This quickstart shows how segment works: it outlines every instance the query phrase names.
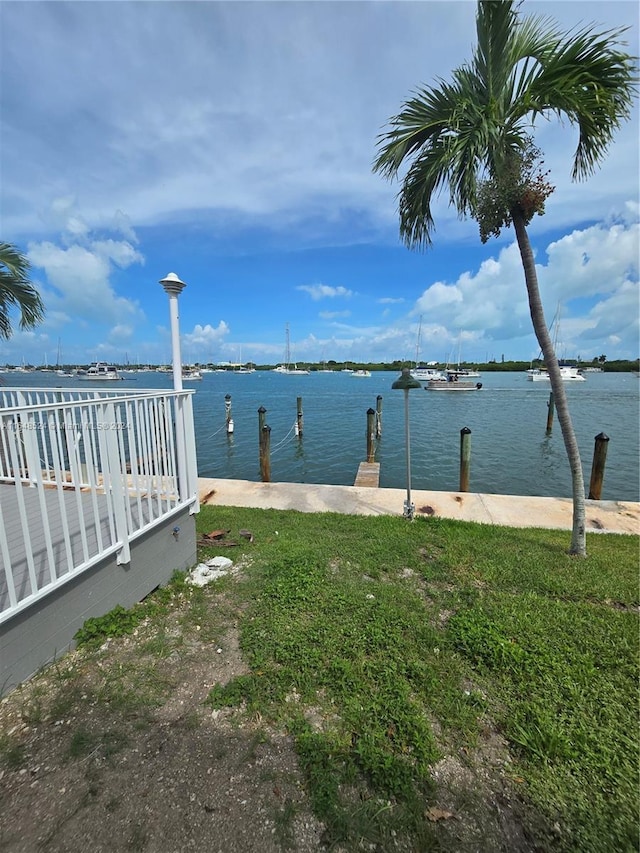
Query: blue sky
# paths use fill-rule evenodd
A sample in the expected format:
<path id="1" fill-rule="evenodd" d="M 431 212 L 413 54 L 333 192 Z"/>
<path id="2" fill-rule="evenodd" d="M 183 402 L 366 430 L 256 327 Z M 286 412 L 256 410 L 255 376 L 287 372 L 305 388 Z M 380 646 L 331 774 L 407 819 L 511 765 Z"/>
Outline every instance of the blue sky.
<path id="1" fill-rule="evenodd" d="M 395 186 L 371 171 L 378 135 L 416 87 L 444 77 L 470 56 L 475 40 L 473 2 L 121 2 L 4 2 L 0 2 L 0 239 L 18 244 L 29 256 L 48 311 L 44 325 L 0 343 L 0 363 L 55 363 L 59 345 L 63 364 L 94 361 L 169 362 L 170 350 L 168 301 L 158 281 L 173 270 L 188 284 L 179 299 L 183 361 L 248 361 L 273 364 L 283 359 L 287 323 L 294 360 L 414 360 L 421 317 L 421 359 L 444 360 L 460 351 L 464 360 L 530 359 L 539 355 L 528 312 L 522 269 L 511 230 L 482 246 L 475 223 L 459 221 L 444 197 L 436 203 L 434 249 L 412 253 L 399 242 Z M 637 358 L 639 343 L 639 201 L 638 106 L 597 174 L 585 183 L 572 184 L 569 175 L 577 137 L 573 129 L 542 121 L 536 134 L 556 191 L 530 229 L 548 322 L 562 304 L 558 354 L 567 357 Z M 628 52 L 639 55 L 637 2 L 523 2 L 523 12 L 547 14 L 565 28 L 592 21 L 606 29 L 630 25 Z"/>

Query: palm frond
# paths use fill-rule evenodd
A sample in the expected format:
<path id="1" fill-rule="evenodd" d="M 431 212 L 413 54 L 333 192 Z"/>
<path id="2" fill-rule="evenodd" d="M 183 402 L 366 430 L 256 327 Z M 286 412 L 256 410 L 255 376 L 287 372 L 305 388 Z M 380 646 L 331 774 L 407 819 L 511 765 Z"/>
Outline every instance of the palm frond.
<path id="1" fill-rule="evenodd" d="M 538 115 L 556 115 L 579 127 L 579 140 L 573 163 L 572 178 L 586 177 L 603 158 L 618 126 L 629 117 L 636 93 L 637 73 L 636 59 L 621 51 L 618 42 L 624 30 L 597 32 L 590 26 L 564 34 L 545 16 L 518 17 L 519 4 L 511 0 L 480 0 L 476 17 L 477 45 L 471 61 L 453 71 L 450 83 L 437 78 L 433 86 L 421 86 L 389 123 L 389 129 L 378 137 L 378 153 L 373 168 L 389 179 L 396 179 L 402 167 L 408 168 L 399 194 L 400 232 L 408 245 L 427 246 L 434 228 L 431 196 L 448 185 L 450 202 L 461 216 L 474 212 L 478 180 L 498 177 L 501 170 L 530 144 L 531 130 Z M 410 222 L 412 216 L 425 218 L 423 222 Z"/>
<path id="2" fill-rule="evenodd" d="M 20 313 L 20 328 L 24 330 L 33 328 L 44 320 L 44 307 L 41 296 L 29 279 L 30 265 L 27 257 L 11 244 L 0 242 L 0 338 L 9 339 L 13 332 L 10 315 L 12 309 L 17 309 Z"/>

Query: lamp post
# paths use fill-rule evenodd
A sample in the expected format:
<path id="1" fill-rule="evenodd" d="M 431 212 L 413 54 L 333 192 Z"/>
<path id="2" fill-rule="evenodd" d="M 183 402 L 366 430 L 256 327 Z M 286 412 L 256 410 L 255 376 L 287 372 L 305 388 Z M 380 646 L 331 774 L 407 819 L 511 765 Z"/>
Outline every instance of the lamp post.
<path id="1" fill-rule="evenodd" d="M 174 390 L 179 391 L 183 390 L 182 379 L 182 366 L 180 348 L 180 339 L 178 305 L 178 296 L 186 285 L 175 273 L 171 272 L 159 282 L 163 287 L 169 297 L 172 349 L 172 362 Z"/>
<path id="2" fill-rule="evenodd" d="M 173 383 L 175 392 L 183 392 L 178 305 L 178 296 L 186 285 L 179 278 L 175 273 L 171 272 L 159 282 L 169 297 L 170 320 L 171 328 Z M 176 448 L 178 475 L 178 488 L 181 500 L 187 499 L 191 491 L 188 479 L 186 420 L 184 394 L 175 394 L 176 440 Z"/>
<path id="3" fill-rule="evenodd" d="M 410 452 L 409 402 L 409 389 L 421 388 L 421 383 L 412 376 L 408 367 L 402 368 L 402 374 L 391 386 L 393 390 L 403 390 L 405 401 L 405 431 L 407 495 L 404 504 L 404 508 L 403 517 L 409 520 L 413 520 L 415 509 L 411 499 L 411 475 Z"/>

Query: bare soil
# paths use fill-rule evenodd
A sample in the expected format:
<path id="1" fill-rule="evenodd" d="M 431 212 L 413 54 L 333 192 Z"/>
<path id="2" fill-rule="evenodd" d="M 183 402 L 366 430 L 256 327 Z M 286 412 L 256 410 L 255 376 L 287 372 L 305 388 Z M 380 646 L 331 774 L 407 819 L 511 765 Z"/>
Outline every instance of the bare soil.
<path id="1" fill-rule="evenodd" d="M 236 853 L 384 850 L 381 846 L 330 847 L 325 840 L 324 827 L 313 815 L 291 737 L 234 711 L 214 711 L 203 703 L 213 685 L 226 682 L 247 671 L 238 643 L 237 610 L 232 598 L 223 592 L 207 597 L 207 609 L 216 629 L 205 629 L 205 613 L 186 615 L 187 603 L 177 603 L 166 618 L 146 623 L 130 637 L 108 640 L 99 652 L 73 651 L 0 702 L 0 850 L 9 853 L 111 853 L 116 851 Z M 480 748 L 472 755 L 448 755 L 432 769 L 439 793 L 427 816 L 440 830 L 443 851 L 531 851 L 539 849 L 526 838 L 517 797 L 506 779 L 507 749 L 489 725 Z M 392 850 L 418 850 L 411 843 L 398 839 Z"/>

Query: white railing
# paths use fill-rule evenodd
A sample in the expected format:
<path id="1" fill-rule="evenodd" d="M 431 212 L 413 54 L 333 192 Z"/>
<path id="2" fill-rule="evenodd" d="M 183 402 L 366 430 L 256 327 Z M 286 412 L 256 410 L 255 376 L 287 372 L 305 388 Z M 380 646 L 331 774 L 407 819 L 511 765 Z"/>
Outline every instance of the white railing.
<path id="1" fill-rule="evenodd" d="M 0 576 L 0 622 L 113 552 L 121 565 L 130 562 L 130 542 L 153 527 L 165 523 L 188 506 L 191 513 L 198 511 L 197 469 L 191 391 L 138 391 L 132 395 L 110 390 L 18 389 L 0 389 L 0 532 L 0 550 L 4 571 Z"/>

